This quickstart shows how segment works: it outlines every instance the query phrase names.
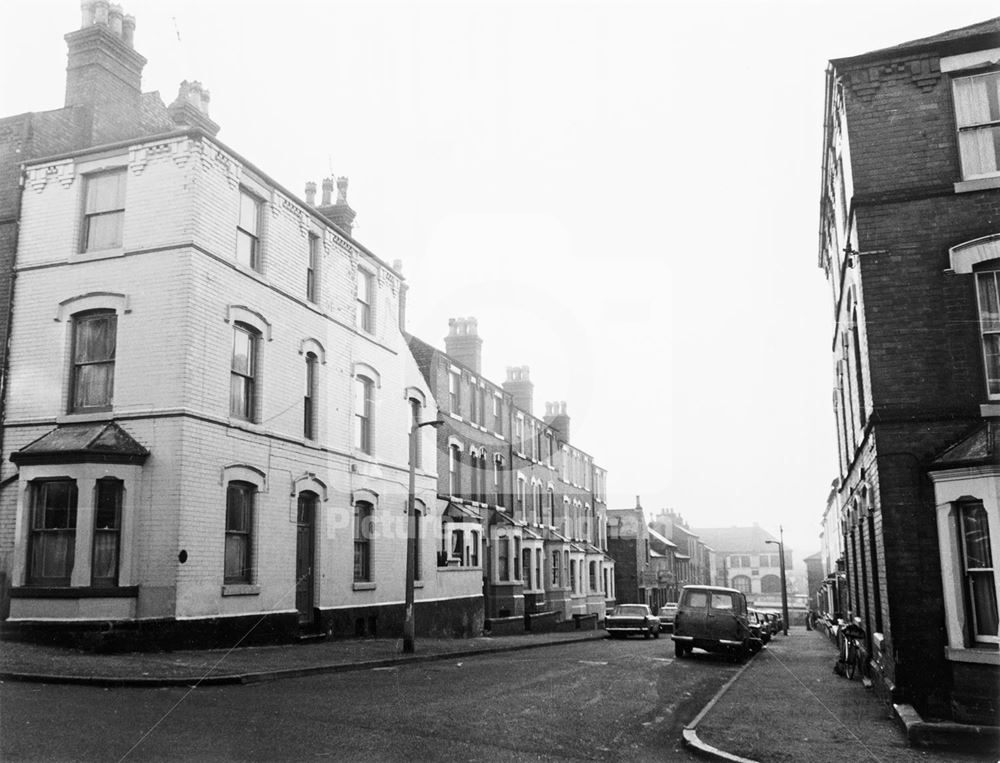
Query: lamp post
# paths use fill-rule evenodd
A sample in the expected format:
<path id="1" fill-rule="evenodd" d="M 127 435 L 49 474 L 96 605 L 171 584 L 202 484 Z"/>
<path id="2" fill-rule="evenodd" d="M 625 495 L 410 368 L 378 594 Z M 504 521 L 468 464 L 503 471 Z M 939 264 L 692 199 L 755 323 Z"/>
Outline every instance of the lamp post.
<path id="1" fill-rule="evenodd" d="M 414 653 L 415 620 L 414 615 L 414 592 L 416 553 L 415 513 L 415 474 L 417 445 L 420 428 L 425 426 L 440 427 L 445 423 L 439 420 L 418 422 L 415 414 L 409 435 L 409 474 L 407 512 L 405 603 L 405 613 L 403 629 L 403 653 Z"/>
<path id="2" fill-rule="evenodd" d="M 788 610 L 787 597 L 786 570 L 783 540 L 783 528 L 779 525 L 779 531 L 781 540 L 777 541 L 771 540 L 766 540 L 765 543 L 778 545 L 780 558 L 780 575 L 782 599 L 783 633 L 786 637 L 788 634 Z"/>

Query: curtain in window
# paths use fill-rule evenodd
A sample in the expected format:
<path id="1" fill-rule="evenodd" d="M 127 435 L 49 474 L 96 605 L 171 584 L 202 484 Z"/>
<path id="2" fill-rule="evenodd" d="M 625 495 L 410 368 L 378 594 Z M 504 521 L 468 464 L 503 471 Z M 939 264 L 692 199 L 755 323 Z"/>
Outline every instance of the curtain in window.
<path id="1" fill-rule="evenodd" d="M 74 410 L 109 406 L 112 402 L 116 345 L 116 315 L 112 313 L 102 313 L 74 317 L 74 370 L 72 406 Z"/>
<path id="2" fill-rule="evenodd" d="M 29 582 L 37 584 L 69 585 L 74 562 L 77 498 L 75 483 L 71 480 L 33 482 L 31 487 L 32 503 L 32 529 L 29 546 Z"/>
<path id="3" fill-rule="evenodd" d="M 961 516 L 962 534 L 965 557 L 966 577 L 973 618 L 974 636 L 998 637 L 998 612 L 996 582 L 993 566 L 987 514 L 983 506 L 980 504 L 963 507 Z"/>
<path id="4" fill-rule="evenodd" d="M 121 171 L 88 177 L 86 185 L 84 251 L 97 251 L 122 246 L 122 233 L 125 204 L 124 200 L 125 172 Z"/>
<path id="5" fill-rule="evenodd" d="M 224 583 L 251 583 L 252 572 L 251 567 L 251 539 L 253 496 L 254 486 L 242 483 L 231 483 L 227 490 L 226 528 L 224 568 Z"/>
<path id="6" fill-rule="evenodd" d="M 498 541 L 498 579 L 503 581 L 510 580 L 509 561 L 509 539 L 505 537 L 501 537 Z"/>
<path id="7" fill-rule="evenodd" d="M 118 581 L 122 491 L 122 484 L 119 480 L 102 479 L 97 482 L 92 565 L 92 586 L 116 586 Z"/>
<path id="8" fill-rule="evenodd" d="M 256 371 L 256 337 L 254 333 L 245 327 L 237 325 L 234 330 L 234 340 L 231 367 L 231 403 L 230 414 L 241 418 L 252 419 L 253 415 L 254 382 Z"/>
<path id="9" fill-rule="evenodd" d="M 1000 298 L 998 298 L 1000 274 L 996 271 L 977 274 L 980 319 L 983 338 L 984 356 L 989 395 L 1000 394 Z"/>
<path id="10" fill-rule="evenodd" d="M 354 581 L 371 581 L 371 541 L 373 532 L 372 521 L 372 506 L 364 502 L 358 502 L 355 507 L 354 568 Z"/>
<path id="11" fill-rule="evenodd" d="M 959 138 L 964 174 L 968 178 L 994 173 L 998 170 L 998 155 L 1000 151 L 1000 127 L 986 124 L 1000 120 L 1000 73 L 991 73 L 955 80 L 954 87 L 957 125 L 961 128 L 983 125 L 975 129 L 960 129 Z"/>

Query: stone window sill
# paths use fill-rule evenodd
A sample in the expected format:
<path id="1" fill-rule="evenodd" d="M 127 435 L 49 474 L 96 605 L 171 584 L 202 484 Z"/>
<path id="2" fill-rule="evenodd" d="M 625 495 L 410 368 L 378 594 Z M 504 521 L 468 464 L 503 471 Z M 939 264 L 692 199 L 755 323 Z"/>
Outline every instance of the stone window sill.
<path id="1" fill-rule="evenodd" d="M 251 584 L 224 584 L 222 587 L 222 596 L 229 596 L 259 595 L 261 590 L 259 585 Z"/>
<path id="2" fill-rule="evenodd" d="M 991 189 L 1000 188 L 1000 175 L 992 177 L 979 178 L 957 182 L 953 185 L 955 193 L 971 192 Z"/>
<path id="3" fill-rule="evenodd" d="M 355 591 L 361 591 L 376 590 L 376 583 L 368 581 L 353 582 L 352 589 Z"/>
<path id="4" fill-rule="evenodd" d="M 990 648 L 986 647 L 982 648 L 967 648 L 945 647 L 945 656 L 949 661 L 971 663 L 995 665 L 1000 665 L 1000 652 L 996 647 Z"/>

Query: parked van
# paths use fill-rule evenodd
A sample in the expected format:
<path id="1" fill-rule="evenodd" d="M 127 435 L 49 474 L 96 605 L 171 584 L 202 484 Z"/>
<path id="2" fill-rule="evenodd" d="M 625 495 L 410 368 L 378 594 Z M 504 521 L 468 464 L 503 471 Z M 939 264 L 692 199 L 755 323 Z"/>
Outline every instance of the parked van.
<path id="1" fill-rule="evenodd" d="M 683 658 L 695 647 L 712 652 L 724 653 L 735 659 L 742 659 L 759 648 L 760 644 L 756 643 L 748 623 L 748 609 L 745 595 L 736 589 L 693 585 L 682 588 L 674 624 L 673 638 L 677 658 Z"/>

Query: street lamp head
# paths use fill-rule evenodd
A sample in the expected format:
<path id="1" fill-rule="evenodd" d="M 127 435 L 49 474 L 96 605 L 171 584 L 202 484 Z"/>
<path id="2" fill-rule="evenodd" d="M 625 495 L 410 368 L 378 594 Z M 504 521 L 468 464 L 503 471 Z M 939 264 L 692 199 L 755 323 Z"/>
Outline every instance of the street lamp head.
<path id="1" fill-rule="evenodd" d="M 417 428 L 427 426 L 431 426 L 435 428 L 439 428 L 445 424 L 445 422 L 441 420 L 432 420 L 430 421 L 421 422 L 416 425 Z"/>

